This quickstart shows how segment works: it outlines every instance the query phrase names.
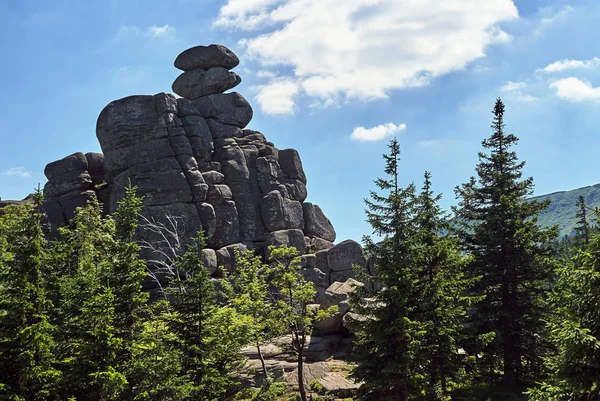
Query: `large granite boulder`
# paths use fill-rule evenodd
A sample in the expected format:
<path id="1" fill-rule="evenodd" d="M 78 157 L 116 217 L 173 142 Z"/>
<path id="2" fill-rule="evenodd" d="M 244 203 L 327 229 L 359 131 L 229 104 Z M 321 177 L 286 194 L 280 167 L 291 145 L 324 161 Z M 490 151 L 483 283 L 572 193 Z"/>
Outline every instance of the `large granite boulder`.
<path id="1" fill-rule="evenodd" d="M 336 238 L 336 233 L 329 219 L 325 215 L 319 206 L 308 202 L 303 204 L 303 210 L 305 222 L 305 232 L 307 236 L 320 238 L 330 242 L 334 242 Z"/>
<path id="2" fill-rule="evenodd" d="M 233 88 L 241 82 L 241 78 L 236 74 L 222 67 L 214 67 L 207 70 L 203 69 L 197 69 L 184 72 L 176 79 L 172 86 L 173 92 L 187 99 L 195 99 L 203 96 L 221 93 Z"/>
<path id="3" fill-rule="evenodd" d="M 232 93 L 208 95 L 191 101 L 205 119 L 211 119 L 223 124 L 231 125 L 242 128 L 246 127 L 254 115 L 252 108 L 246 99 L 240 93 L 234 92 Z"/>
<path id="4" fill-rule="evenodd" d="M 289 229 L 304 229 L 304 218 L 301 204 L 297 201 L 283 197 L 279 191 L 271 191 L 261 199 L 261 207 L 263 220 L 266 227 L 269 231 L 273 231 Z"/>
<path id="5" fill-rule="evenodd" d="M 242 246 L 262 252 L 270 245 L 294 246 L 302 256 L 303 275 L 315 284 L 320 298 L 325 297 L 325 290 L 332 283 L 352 276 L 352 264 L 364 265 L 360 246 L 355 242 L 333 245 L 337 234 L 319 206 L 305 202 L 307 195 L 306 177 L 299 154 L 295 149 L 278 150 L 261 132 L 246 128 L 253 116 L 252 107 L 240 93 L 222 93 L 240 84 L 241 78 L 230 70 L 239 64 L 237 56 L 224 46 L 212 45 L 195 47 L 180 53 L 174 65 L 184 71 L 173 83 L 173 89 L 181 98 L 165 93 L 129 96 L 109 103 L 99 115 L 95 131 L 103 153 L 75 153 L 48 165 L 45 171 L 48 181 L 44 189 L 46 200 L 44 208 L 53 227 L 63 226 L 73 216 L 76 209 L 96 197 L 109 214 L 115 211 L 119 202 L 125 195 L 125 187 L 131 183 L 144 198 L 143 221 L 166 226 L 175 219 L 178 223 L 171 233 L 180 237 L 177 249 L 185 249 L 185 242 L 199 230 L 203 230 L 207 238 L 207 248 L 203 253 L 203 261 L 212 275 L 219 275 L 218 264 L 232 270 L 232 249 Z M 168 282 L 169 269 L 159 266 L 163 261 L 146 247 L 142 255 L 149 261 L 158 285 Z M 158 244 L 161 239 L 158 232 L 142 224 L 135 237 L 146 244 Z"/>
<path id="6" fill-rule="evenodd" d="M 235 67 L 239 64 L 239 58 L 230 50 L 226 46 L 213 44 L 208 46 L 197 46 L 186 50 L 179 54 L 174 63 L 174 66 L 179 69 L 184 71 L 188 71 L 196 69 L 208 69 L 214 67 L 223 67 L 227 69 L 231 69 Z"/>

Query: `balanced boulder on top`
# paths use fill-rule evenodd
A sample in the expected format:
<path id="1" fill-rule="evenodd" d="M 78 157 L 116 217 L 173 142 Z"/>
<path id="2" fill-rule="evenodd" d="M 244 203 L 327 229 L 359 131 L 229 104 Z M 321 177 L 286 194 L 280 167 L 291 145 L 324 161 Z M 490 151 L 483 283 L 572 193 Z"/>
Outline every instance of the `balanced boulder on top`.
<path id="1" fill-rule="evenodd" d="M 173 84 L 173 89 L 181 98 L 163 93 L 131 96 L 111 102 L 101 112 L 97 122 L 96 134 L 103 153 L 77 153 L 48 165 L 45 172 L 49 180 L 45 188 L 47 212 L 55 227 L 64 224 L 73 214 L 75 207 L 83 205 L 95 194 L 108 212 L 114 212 L 129 183 L 138 187 L 138 194 L 144 197 L 143 221 L 166 225 L 174 215 L 179 223 L 177 232 L 184 240 L 202 229 L 207 237 L 208 248 L 205 254 L 211 274 L 218 274 L 216 264 L 226 264 L 228 268 L 234 268 L 232 249 L 252 249 L 267 256 L 269 245 L 287 245 L 296 247 L 301 254 L 316 252 L 303 258 L 307 277 L 315 277 L 318 292 L 322 295 L 333 281 L 344 281 L 353 274 L 352 264 L 365 265 L 359 244 L 346 241 L 334 247 L 336 233 L 330 221 L 318 206 L 307 202 L 306 177 L 298 151 L 291 149 L 279 150 L 258 131 L 245 128 L 253 117 L 252 107 L 240 93 L 222 93 L 238 85 L 242 78 L 229 70 L 239 64 L 237 56 L 223 45 L 193 47 L 180 54 L 174 65 L 184 71 Z M 139 240 L 157 244 L 161 240 L 156 233 L 141 226 L 137 235 Z M 158 260 L 160 256 L 144 253 L 146 260 Z M 148 266 L 161 275 L 160 266 Z"/>

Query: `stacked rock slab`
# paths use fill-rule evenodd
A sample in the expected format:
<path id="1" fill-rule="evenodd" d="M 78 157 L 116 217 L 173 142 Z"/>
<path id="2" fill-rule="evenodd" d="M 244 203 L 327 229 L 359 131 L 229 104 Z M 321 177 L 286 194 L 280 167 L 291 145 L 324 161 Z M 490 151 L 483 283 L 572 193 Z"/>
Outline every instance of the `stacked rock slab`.
<path id="1" fill-rule="evenodd" d="M 104 162 L 102 153 L 90 153 L 84 154 L 79 152 L 69 155 L 62 159 L 48 164 L 44 171 L 48 181 L 45 185 L 43 190 L 46 201 L 43 206 L 49 221 L 53 228 L 65 225 L 67 221 L 73 218 L 75 209 L 80 206 L 84 206 L 95 195 L 101 200 L 107 200 L 107 191 L 103 190 L 104 176 Z"/>
<path id="2" fill-rule="evenodd" d="M 104 154 L 75 154 L 48 165 L 46 172 L 49 181 L 45 189 L 49 209 L 57 209 L 52 222 L 59 226 L 72 216 L 74 206 L 83 204 L 95 191 L 108 212 L 114 212 L 129 183 L 138 187 L 138 194 L 144 197 L 143 215 L 147 221 L 167 224 L 167 216 L 176 216 L 182 223 L 178 228 L 183 238 L 188 238 L 202 228 L 209 239 L 204 260 L 211 272 L 217 274 L 217 265 L 233 269 L 234 249 L 252 249 L 264 254 L 269 245 L 287 245 L 296 247 L 303 256 L 304 274 L 316 283 L 321 295 L 335 280 L 344 281 L 352 275 L 352 264 L 365 265 L 360 248 L 356 242 L 346 241 L 334 247 L 336 236 L 334 228 L 319 206 L 307 202 L 307 181 L 298 152 L 293 149 L 279 150 L 259 132 L 246 128 L 253 116 L 252 106 L 237 92 L 225 93 L 239 84 L 242 78 L 230 70 L 240 64 L 237 56 L 223 45 L 195 46 L 180 54 L 175 61 L 175 67 L 183 71 L 171 86 L 180 99 L 165 93 L 131 96 L 111 102 L 101 112 L 97 122 L 96 134 Z M 138 238 L 152 243 L 159 240 L 155 233 L 140 228 Z"/>

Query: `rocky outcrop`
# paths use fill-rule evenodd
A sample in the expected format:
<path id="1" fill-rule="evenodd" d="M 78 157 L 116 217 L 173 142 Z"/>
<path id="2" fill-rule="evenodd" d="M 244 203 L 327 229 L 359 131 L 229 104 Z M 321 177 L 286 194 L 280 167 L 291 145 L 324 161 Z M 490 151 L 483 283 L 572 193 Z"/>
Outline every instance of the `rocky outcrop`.
<path id="1" fill-rule="evenodd" d="M 366 266 L 359 245 L 353 241 L 346 241 L 334 246 L 336 234 L 332 224 L 318 205 L 307 202 L 307 180 L 298 151 L 291 149 L 278 149 L 260 132 L 246 128 L 253 116 L 252 106 L 237 92 L 225 93 L 239 84 L 242 78 L 230 70 L 239 64 L 237 56 L 223 45 L 196 46 L 183 52 L 176 59 L 175 66 L 183 71 L 171 87 L 180 98 L 165 93 L 129 96 L 109 103 L 101 112 L 97 122 L 96 134 L 103 153 L 76 153 L 48 165 L 45 172 L 48 179 L 44 192 L 47 199 L 45 207 L 53 226 L 60 226 L 73 216 L 74 207 L 82 205 L 96 194 L 107 212 L 114 212 L 129 183 L 138 187 L 138 194 L 144 197 L 143 215 L 150 222 L 167 225 L 169 216 L 176 216 L 182 223 L 176 228 L 183 239 L 202 229 L 208 238 L 208 248 L 203 256 L 211 274 L 219 275 L 218 266 L 234 269 L 234 249 L 253 249 L 267 257 L 268 245 L 287 245 L 296 247 L 303 256 L 303 274 L 316 284 L 319 296 L 323 298 L 328 287 L 335 281 L 344 281 L 353 275 L 352 265 Z M 156 233 L 140 228 L 137 239 L 151 243 L 159 241 Z"/>

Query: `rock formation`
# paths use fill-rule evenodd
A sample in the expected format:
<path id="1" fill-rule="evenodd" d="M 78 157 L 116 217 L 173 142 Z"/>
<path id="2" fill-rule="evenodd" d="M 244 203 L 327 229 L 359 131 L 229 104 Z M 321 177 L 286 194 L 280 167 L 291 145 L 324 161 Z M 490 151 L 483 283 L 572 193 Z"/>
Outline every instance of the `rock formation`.
<path id="1" fill-rule="evenodd" d="M 344 282 L 353 275 L 352 264 L 366 265 L 360 245 L 353 241 L 345 241 L 334 246 L 336 234 L 332 224 L 318 205 L 307 202 L 307 180 L 298 151 L 291 149 L 279 150 L 259 132 L 246 128 L 253 116 L 252 107 L 242 95 L 236 92 L 224 93 L 241 83 L 241 78 L 230 70 L 239 64 L 237 56 L 223 45 L 193 47 L 180 54 L 175 61 L 175 67 L 183 70 L 171 88 L 180 98 L 170 94 L 136 95 L 113 101 L 102 110 L 97 122 L 96 134 L 103 153 L 76 153 L 49 164 L 44 171 L 49 182 L 43 187 L 47 201 L 44 207 L 53 226 L 62 226 L 73 216 L 74 209 L 85 204 L 95 192 L 108 214 L 114 212 L 129 182 L 138 187 L 138 193 L 144 197 L 143 216 L 150 221 L 166 224 L 168 216 L 177 216 L 182 223 L 179 228 L 184 239 L 202 228 L 209 239 L 204 258 L 211 273 L 218 274 L 217 266 L 234 269 L 234 249 L 253 249 L 266 255 L 268 246 L 285 244 L 296 247 L 303 256 L 303 274 L 317 286 L 319 299 L 325 300 L 326 289 L 335 281 Z M 138 238 L 149 242 L 158 241 L 156 233 L 140 228 Z"/>

